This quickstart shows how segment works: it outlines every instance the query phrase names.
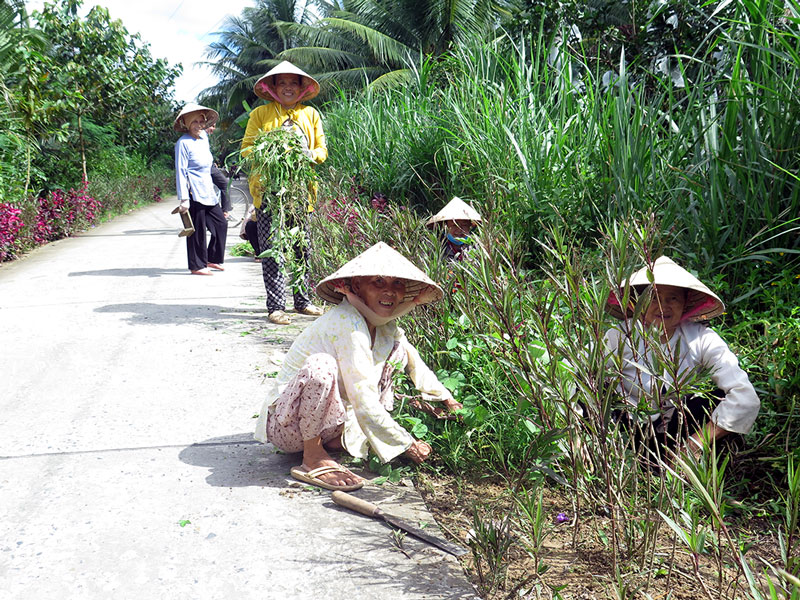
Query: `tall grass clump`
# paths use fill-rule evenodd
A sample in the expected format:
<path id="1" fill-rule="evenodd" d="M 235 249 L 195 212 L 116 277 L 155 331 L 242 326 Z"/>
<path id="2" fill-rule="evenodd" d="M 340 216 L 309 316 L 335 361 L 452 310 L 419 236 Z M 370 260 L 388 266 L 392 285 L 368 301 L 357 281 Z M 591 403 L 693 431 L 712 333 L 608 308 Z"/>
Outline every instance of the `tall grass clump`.
<path id="1" fill-rule="evenodd" d="M 763 333 L 789 319 L 800 269 L 799 244 L 800 111 L 797 10 L 767 1 L 739 3 L 692 57 L 680 56 L 675 60 L 693 63 L 681 81 L 629 71 L 624 52 L 620 55 L 616 76 L 609 85 L 587 58 L 538 35 L 524 42 L 507 39 L 464 45 L 441 57 L 418 64 L 411 85 L 393 90 L 368 90 L 326 108 L 331 145 L 328 167 L 339 180 L 346 175 L 364 199 L 379 192 L 423 215 L 435 211 L 455 194 L 467 199 L 499 229 L 513 238 L 521 269 L 535 272 L 544 252 L 537 242 L 544 228 L 557 225 L 578 249 L 592 246 L 604 222 L 640 214 L 656 214 L 669 236 L 664 250 L 692 268 L 726 298 L 729 308 L 746 313 Z M 781 412 L 788 414 L 791 394 L 784 384 L 793 378 L 782 365 L 786 359 L 770 360 L 762 353 L 752 355 L 753 369 L 773 376 L 783 370 L 783 387 L 771 384 L 768 393 L 782 395 Z M 798 353 L 791 331 L 780 351 L 794 357 Z M 733 325 L 744 336 L 746 326 Z M 575 71 L 584 75 L 576 86 Z"/>
<path id="2" fill-rule="evenodd" d="M 611 86 L 586 66 L 589 61 L 540 36 L 525 41 L 499 40 L 460 46 L 439 59 L 421 62 L 410 86 L 348 97 L 326 109 L 331 142 L 330 167 L 351 176 L 370 193 L 381 192 L 405 204 L 433 211 L 454 195 L 472 199 L 479 209 L 511 231 L 533 241 L 544 223 L 566 222 L 581 242 L 604 218 L 624 218 L 638 211 L 658 213 L 674 232 L 676 251 L 702 265 L 702 275 L 723 272 L 733 290 L 746 279 L 755 262 L 779 251 L 797 254 L 798 178 L 800 110 L 797 19 L 778 10 L 778 2 L 740 3 L 734 20 L 717 29 L 693 57 L 677 57 L 694 66 L 678 85 L 673 79 L 629 73 L 624 50 Z M 575 65 L 583 65 L 581 87 L 575 86 Z M 539 249 L 528 241 L 526 251 L 535 257 Z"/>

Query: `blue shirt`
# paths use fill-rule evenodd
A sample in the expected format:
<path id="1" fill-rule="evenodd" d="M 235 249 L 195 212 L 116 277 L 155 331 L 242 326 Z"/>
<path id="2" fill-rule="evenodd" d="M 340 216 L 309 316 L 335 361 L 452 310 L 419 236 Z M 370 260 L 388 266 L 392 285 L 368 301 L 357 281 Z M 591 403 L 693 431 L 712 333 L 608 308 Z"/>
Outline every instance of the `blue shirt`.
<path id="1" fill-rule="evenodd" d="M 206 132 L 201 130 L 198 140 L 187 133 L 183 135 L 176 141 L 175 148 L 176 188 L 179 201 L 183 202 L 189 199 L 189 192 L 191 188 L 193 200 L 207 206 L 213 206 L 219 202 L 211 177 L 211 167 L 213 160 Z"/>

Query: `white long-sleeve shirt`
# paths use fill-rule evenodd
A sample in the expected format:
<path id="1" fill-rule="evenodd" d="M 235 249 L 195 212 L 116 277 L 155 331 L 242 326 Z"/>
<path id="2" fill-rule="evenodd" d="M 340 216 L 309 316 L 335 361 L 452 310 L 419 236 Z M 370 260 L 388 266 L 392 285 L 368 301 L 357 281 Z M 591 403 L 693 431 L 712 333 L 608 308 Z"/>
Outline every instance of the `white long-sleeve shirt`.
<path id="1" fill-rule="evenodd" d="M 191 189 L 193 200 L 207 206 L 213 206 L 219 202 L 211 176 L 211 167 L 213 163 L 213 157 L 210 149 L 207 135 L 205 131 L 201 131 L 198 140 L 187 133 L 180 137 L 175 144 L 176 191 L 180 202 L 185 202 L 189 200 L 189 189 Z"/>
<path id="2" fill-rule="evenodd" d="M 746 373 L 741 369 L 737 358 L 718 334 L 705 325 L 693 322 L 683 322 L 676 329 L 667 345 L 661 344 L 664 355 L 678 357 L 678 379 L 685 382 L 692 372 L 705 368 L 709 370 L 712 381 L 726 395 L 711 414 L 711 420 L 718 426 L 731 432 L 748 433 L 752 427 L 760 408 L 760 401 Z M 620 392 L 629 403 L 636 405 L 642 396 L 653 398 L 657 388 L 665 387 L 668 391 L 676 389 L 676 382 L 656 364 L 654 348 L 647 346 L 641 326 L 637 324 L 628 334 L 617 328 L 609 330 L 604 338 L 607 352 L 615 355 L 621 348 L 623 362 L 621 372 L 622 378 Z M 650 335 L 650 344 L 655 336 Z"/>
<path id="3" fill-rule="evenodd" d="M 319 353 L 325 353 L 335 358 L 338 366 L 338 388 L 346 409 L 343 440 L 345 448 L 355 457 L 366 458 L 370 446 L 382 461 L 386 462 L 401 454 L 411 446 L 415 439 L 390 416 L 391 400 L 380 397 L 379 382 L 386 362 L 396 342 L 405 349 L 402 367 L 409 375 L 415 386 L 427 400 L 442 401 L 453 397 L 424 362 L 417 351 L 408 341 L 402 329 L 393 321 L 377 327 L 374 344 L 370 348 L 370 335 L 365 318 L 345 299 L 338 305 L 320 317 L 299 335 L 286 355 L 282 367 L 275 381 L 275 388 L 269 392 L 261 411 L 254 436 L 258 441 L 267 442 L 266 420 L 269 409 L 310 356 Z"/>

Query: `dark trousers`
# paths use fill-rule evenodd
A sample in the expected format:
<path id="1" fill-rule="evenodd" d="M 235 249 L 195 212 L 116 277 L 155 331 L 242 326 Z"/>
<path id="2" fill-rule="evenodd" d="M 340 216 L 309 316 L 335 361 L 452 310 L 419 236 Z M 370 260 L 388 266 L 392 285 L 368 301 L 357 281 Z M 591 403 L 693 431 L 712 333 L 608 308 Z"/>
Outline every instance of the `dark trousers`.
<path id="1" fill-rule="evenodd" d="M 262 251 L 259 244 L 258 240 L 257 221 L 248 220 L 245 226 L 245 236 L 247 240 L 251 245 L 253 247 L 256 258 Z"/>
<path id="2" fill-rule="evenodd" d="M 211 167 L 211 176 L 214 186 L 220 190 L 220 199 L 223 212 L 230 212 L 232 209 L 231 203 L 228 194 L 228 186 L 229 184 L 228 179 L 220 169 L 213 164 Z"/>
<path id="3" fill-rule="evenodd" d="M 194 271 L 204 269 L 210 263 L 223 264 L 227 233 L 227 224 L 220 205 L 206 206 L 191 199 L 189 210 L 196 231 L 190 236 L 186 237 L 188 261 L 189 270 Z M 211 237 L 206 247 L 206 228 L 211 232 Z"/>
<path id="4" fill-rule="evenodd" d="M 278 260 L 271 257 L 263 257 L 261 261 L 262 272 L 266 293 L 266 306 L 269 313 L 279 310 L 285 310 L 286 280 L 283 257 L 279 255 Z M 257 218 L 257 234 L 258 242 L 260 253 L 272 248 L 274 233 L 272 226 L 272 217 L 270 213 L 257 208 L 256 212 Z M 294 309 L 301 310 L 311 303 L 307 291 L 307 283 L 304 279 L 293 291 Z M 308 264 L 308 251 L 309 247 L 307 229 L 303 227 L 306 237 L 305 248 L 295 245 L 294 252 L 296 260 L 301 261 L 306 265 Z"/>
<path id="5" fill-rule="evenodd" d="M 720 388 L 710 393 L 686 396 L 681 401 L 681 406 L 665 406 L 658 417 L 649 425 L 645 423 L 637 427 L 628 412 L 616 412 L 615 416 L 622 427 L 633 431 L 633 443 L 639 453 L 644 453 L 651 463 L 657 457 L 664 458 L 668 451 L 675 450 L 679 441 L 684 442 L 691 435 L 701 430 L 708 421 L 715 407 L 726 395 Z M 725 445 L 736 442 L 740 435 L 731 434 L 725 437 Z"/>

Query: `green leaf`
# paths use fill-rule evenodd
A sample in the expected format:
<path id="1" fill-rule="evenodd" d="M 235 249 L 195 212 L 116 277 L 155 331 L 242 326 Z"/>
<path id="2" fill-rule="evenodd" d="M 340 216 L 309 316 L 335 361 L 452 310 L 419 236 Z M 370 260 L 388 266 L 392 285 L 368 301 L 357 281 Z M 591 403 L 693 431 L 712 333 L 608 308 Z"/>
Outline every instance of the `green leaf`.
<path id="1" fill-rule="evenodd" d="M 671 528 L 690 550 L 693 550 L 692 545 L 688 536 L 687 532 L 678 524 L 672 519 L 661 511 L 657 509 L 658 514 L 662 517 L 670 528 Z"/>
<path id="2" fill-rule="evenodd" d="M 414 437 L 419 438 L 423 438 L 428 432 L 428 428 L 424 423 L 419 423 L 413 427 L 411 433 Z"/>
<path id="3" fill-rule="evenodd" d="M 482 423 L 486 421 L 489 415 L 489 412 L 487 408 L 481 405 L 476 405 L 473 412 L 476 423 Z"/>
<path id="4" fill-rule="evenodd" d="M 600 540 L 603 544 L 605 548 L 609 548 L 610 547 L 610 543 L 607 535 L 603 529 L 598 529 L 597 534 Z"/>
<path id="5" fill-rule="evenodd" d="M 534 435 L 538 434 L 541 430 L 537 425 L 528 419 L 524 419 L 523 421 L 524 425 L 529 432 Z"/>
<path id="6" fill-rule="evenodd" d="M 403 478 L 404 474 L 402 470 L 398 469 L 394 469 L 388 476 L 388 480 L 392 483 L 396 483 L 400 482 Z"/>

